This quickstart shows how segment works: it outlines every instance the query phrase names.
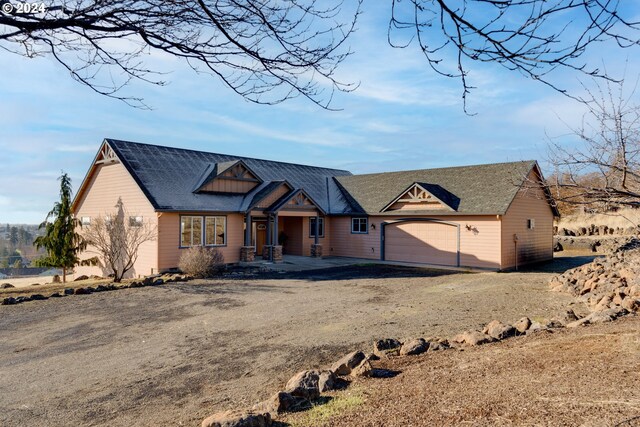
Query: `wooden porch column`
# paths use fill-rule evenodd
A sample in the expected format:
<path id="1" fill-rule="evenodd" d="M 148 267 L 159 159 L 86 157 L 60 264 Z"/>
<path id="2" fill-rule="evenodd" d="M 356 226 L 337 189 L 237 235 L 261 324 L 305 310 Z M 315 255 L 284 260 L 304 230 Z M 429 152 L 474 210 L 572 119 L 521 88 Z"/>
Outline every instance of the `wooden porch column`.
<path id="1" fill-rule="evenodd" d="M 271 215 L 268 215 L 267 218 L 267 227 L 266 234 L 267 232 L 266 240 L 266 244 L 268 245 L 272 245 L 272 232 L 271 219 L 272 219 Z"/>
<path id="2" fill-rule="evenodd" d="M 278 238 L 278 213 L 275 213 L 274 216 L 274 228 L 272 245 L 276 246 L 279 245 Z"/>
<path id="3" fill-rule="evenodd" d="M 314 244 L 316 244 L 316 246 L 319 242 L 319 217 L 320 216 L 316 215 L 315 220 L 315 229 Z"/>
<path id="4" fill-rule="evenodd" d="M 245 246 L 251 246 L 252 244 L 251 234 L 252 222 L 252 218 L 250 213 L 247 213 L 245 217 Z"/>

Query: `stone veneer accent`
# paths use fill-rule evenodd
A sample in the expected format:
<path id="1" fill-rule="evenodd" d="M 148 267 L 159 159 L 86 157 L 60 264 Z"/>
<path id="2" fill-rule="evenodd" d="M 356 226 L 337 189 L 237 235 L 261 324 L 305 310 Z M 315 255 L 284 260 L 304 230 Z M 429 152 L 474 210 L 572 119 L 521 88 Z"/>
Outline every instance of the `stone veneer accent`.
<path id="1" fill-rule="evenodd" d="M 311 257 L 320 258 L 322 258 L 323 254 L 323 248 L 322 244 L 311 244 Z"/>
<path id="2" fill-rule="evenodd" d="M 255 259 L 255 247 L 253 246 L 242 246 L 240 250 L 240 261 L 243 262 L 253 262 Z"/>
<path id="3" fill-rule="evenodd" d="M 272 251 L 273 257 L 272 262 L 281 262 L 283 259 L 283 253 L 281 245 L 264 245 L 263 248 L 262 256 L 264 260 L 270 260 L 270 251 Z"/>

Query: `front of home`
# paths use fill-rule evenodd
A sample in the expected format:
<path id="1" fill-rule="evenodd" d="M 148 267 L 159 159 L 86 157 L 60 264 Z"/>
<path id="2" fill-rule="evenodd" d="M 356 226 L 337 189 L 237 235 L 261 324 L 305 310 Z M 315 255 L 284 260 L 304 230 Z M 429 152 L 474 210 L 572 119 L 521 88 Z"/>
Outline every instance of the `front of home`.
<path id="1" fill-rule="evenodd" d="M 92 219 L 111 214 L 119 198 L 133 220 L 149 222 L 157 231 L 157 239 L 143 243 L 131 276 L 140 276 L 175 269 L 184 250 L 193 246 L 216 247 L 224 256 L 225 262 L 251 261 L 258 256 L 279 261 L 283 255 L 335 256 L 450 266 L 459 266 L 503 270 L 552 258 L 554 208 L 537 163 L 533 161 L 360 175 L 346 171 L 107 139 L 102 144 L 74 200 L 73 209 L 85 228 L 91 226 Z M 106 275 L 99 267 L 79 267 L 76 273 Z M 90 247 L 83 257 L 95 256 Z"/>

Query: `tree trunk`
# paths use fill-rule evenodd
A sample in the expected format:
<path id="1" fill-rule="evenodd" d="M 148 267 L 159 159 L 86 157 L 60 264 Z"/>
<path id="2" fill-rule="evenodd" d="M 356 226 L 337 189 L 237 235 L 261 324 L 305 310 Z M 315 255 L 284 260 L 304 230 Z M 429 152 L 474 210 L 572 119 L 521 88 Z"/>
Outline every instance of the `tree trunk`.
<path id="1" fill-rule="evenodd" d="M 63 267 L 63 283 L 66 283 L 66 267 Z"/>

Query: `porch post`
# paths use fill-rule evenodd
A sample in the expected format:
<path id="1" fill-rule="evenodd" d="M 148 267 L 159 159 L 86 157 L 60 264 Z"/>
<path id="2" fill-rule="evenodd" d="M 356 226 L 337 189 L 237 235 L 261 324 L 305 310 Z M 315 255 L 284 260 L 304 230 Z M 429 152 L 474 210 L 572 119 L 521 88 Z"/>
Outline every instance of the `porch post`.
<path id="1" fill-rule="evenodd" d="M 278 238 L 279 235 L 278 230 L 278 213 L 275 213 L 274 216 L 274 225 L 273 240 L 272 245 L 276 246 L 279 245 Z"/>
<path id="2" fill-rule="evenodd" d="M 315 220 L 315 233 L 314 244 L 316 244 L 316 246 L 319 242 L 319 217 L 320 216 L 316 215 Z"/>
<path id="3" fill-rule="evenodd" d="M 251 238 L 252 218 L 250 213 L 247 213 L 245 217 L 245 246 L 251 246 L 252 242 Z"/>
<path id="4" fill-rule="evenodd" d="M 240 262 L 251 262 L 255 260 L 255 248 L 252 244 L 251 234 L 252 220 L 250 213 L 245 214 L 245 225 L 244 246 L 241 247 L 240 252 Z"/>
<path id="5" fill-rule="evenodd" d="M 272 233 L 271 218 L 271 214 L 267 215 L 267 229 L 266 234 L 267 232 L 266 240 L 266 244 L 270 246 L 271 244 L 272 246 Z"/>

